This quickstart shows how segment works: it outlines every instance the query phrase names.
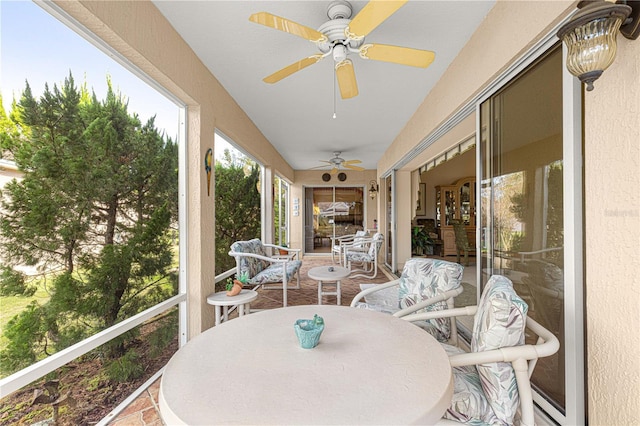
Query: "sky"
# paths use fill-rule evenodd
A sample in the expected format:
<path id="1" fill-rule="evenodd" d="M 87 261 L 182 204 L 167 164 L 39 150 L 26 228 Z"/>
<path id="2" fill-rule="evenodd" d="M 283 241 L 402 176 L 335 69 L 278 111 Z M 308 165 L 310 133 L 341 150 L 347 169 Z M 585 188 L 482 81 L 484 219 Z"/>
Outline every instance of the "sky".
<path id="1" fill-rule="evenodd" d="M 25 80 L 29 82 L 33 95 L 38 97 L 44 92 L 45 82 L 51 91 L 54 83 L 60 86 L 70 71 L 78 88 L 86 80 L 89 91 L 93 90 L 99 100 L 104 100 L 107 92 L 107 75 L 110 76 L 114 90 L 128 98 L 128 110 L 130 114 L 137 113 L 143 123 L 155 114 L 155 125 L 160 131 L 164 130 L 167 136 L 177 140 L 179 124 L 179 107 L 173 102 L 126 69 L 36 4 L 26 0 L 16 1 L 0 0 L 0 89 L 5 110 L 8 115 L 14 97 L 18 100 L 25 87 Z"/>

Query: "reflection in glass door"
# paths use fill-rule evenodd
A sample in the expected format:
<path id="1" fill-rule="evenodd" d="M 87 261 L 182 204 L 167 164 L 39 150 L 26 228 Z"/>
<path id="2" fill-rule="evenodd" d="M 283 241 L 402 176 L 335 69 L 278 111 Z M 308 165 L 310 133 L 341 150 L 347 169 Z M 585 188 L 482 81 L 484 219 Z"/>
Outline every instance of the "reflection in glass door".
<path id="1" fill-rule="evenodd" d="M 565 280 L 565 225 L 563 173 L 565 160 L 563 154 L 562 50 L 557 47 L 480 106 L 480 125 L 484 132 L 480 147 L 481 165 L 480 212 L 482 284 L 493 274 L 502 274 L 513 282 L 515 290 L 529 305 L 528 315 L 555 334 L 561 342 L 561 350 L 553 356 L 540 359 L 532 376 L 532 382 L 536 392 L 558 412 L 565 416 L 568 398 L 574 398 L 579 391 L 573 383 L 571 395 L 567 395 L 565 370 L 571 357 L 567 350 L 568 341 L 565 337 L 565 289 L 570 283 Z"/>
<path id="2" fill-rule="evenodd" d="M 305 254 L 314 253 L 331 253 L 331 239 L 336 236 L 351 235 L 358 231 L 363 230 L 365 222 L 363 204 L 363 197 L 364 191 L 363 187 L 307 187 L 305 191 Z"/>
<path id="3" fill-rule="evenodd" d="M 394 212 L 395 204 L 393 198 L 393 173 L 391 175 L 383 179 L 385 201 L 384 206 L 386 226 L 385 245 L 385 265 L 392 271 L 396 271 L 394 260 L 394 238 L 395 217 Z"/>

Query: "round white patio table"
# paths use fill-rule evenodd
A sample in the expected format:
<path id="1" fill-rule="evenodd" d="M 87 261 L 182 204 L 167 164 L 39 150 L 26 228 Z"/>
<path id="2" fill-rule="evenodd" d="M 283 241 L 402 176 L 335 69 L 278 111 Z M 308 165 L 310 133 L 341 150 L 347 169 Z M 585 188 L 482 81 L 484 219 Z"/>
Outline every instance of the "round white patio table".
<path id="1" fill-rule="evenodd" d="M 450 404 L 453 391 L 452 371 L 446 353 L 432 336 L 413 324 L 383 313 L 363 309 L 325 305 L 308 305 L 261 311 L 227 322 L 203 332 L 177 351 L 165 367 L 161 382 L 159 398 L 160 412 L 166 424 L 210 425 L 215 424 L 294 424 L 298 425 L 317 424 L 433 424 L 442 416 Z M 294 331 L 294 324 L 297 319 L 312 319 L 315 313 L 324 318 L 325 328 L 318 345 L 312 349 L 301 349 Z"/>
<path id="2" fill-rule="evenodd" d="M 337 305 L 341 305 L 341 280 L 349 276 L 351 272 L 349 269 L 339 266 L 320 266 L 309 269 L 307 273 L 308 277 L 318 281 L 318 304 L 321 305 L 323 296 L 333 295 L 337 296 Z M 327 284 L 325 283 L 334 283 L 335 287 L 335 291 L 328 291 L 322 286 Z"/>

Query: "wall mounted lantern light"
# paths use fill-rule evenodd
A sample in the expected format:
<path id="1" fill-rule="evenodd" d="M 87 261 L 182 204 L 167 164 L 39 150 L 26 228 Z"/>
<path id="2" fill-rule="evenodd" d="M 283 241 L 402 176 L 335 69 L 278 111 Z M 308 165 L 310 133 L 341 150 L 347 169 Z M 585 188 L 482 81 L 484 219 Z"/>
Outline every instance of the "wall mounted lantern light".
<path id="1" fill-rule="evenodd" d="M 370 198 L 373 199 L 375 198 L 378 192 L 378 184 L 373 180 L 372 179 L 369 183 L 370 187 L 368 191 Z"/>
<path id="2" fill-rule="evenodd" d="M 568 50 L 566 65 L 569 71 L 587 85 L 586 91 L 593 91 L 593 84 L 611 64 L 615 58 L 617 46 L 616 39 L 619 30 L 627 38 L 633 40 L 637 39 L 640 32 L 640 1 L 630 1 L 620 0 L 615 3 L 603 0 L 585 0 L 578 3 L 578 12 L 564 25 L 558 30 L 557 35 L 566 45 Z"/>

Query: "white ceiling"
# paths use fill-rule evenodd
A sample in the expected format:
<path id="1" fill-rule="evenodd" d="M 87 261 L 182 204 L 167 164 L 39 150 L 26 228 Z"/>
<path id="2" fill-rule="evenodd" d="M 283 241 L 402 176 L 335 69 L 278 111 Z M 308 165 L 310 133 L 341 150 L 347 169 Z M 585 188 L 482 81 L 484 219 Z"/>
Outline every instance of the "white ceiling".
<path id="1" fill-rule="evenodd" d="M 481 22 L 496 1 L 473 0 L 467 1 L 448 0 L 444 1 L 411 0 L 366 37 L 366 42 L 387 44 L 435 51 L 436 57 L 432 65 L 425 69 L 363 59 L 352 54 L 359 92 L 356 98 L 342 100 L 338 94 L 335 101 L 337 118 L 333 119 L 334 105 L 334 87 L 333 60 L 329 57 L 274 84 L 266 84 L 261 79 L 301 59 L 319 52 L 313 42 L 248 21 L 252 13 L 265 11 L 316 29 L 328 19 L 326 12 L 330 1 L 217 1 L 154 1 L 155 5 L 174 27 L 265 136 L 295 170 L 303 170 L 321 165 L 320 160 L 328 160 L 334 151 L 342 151 L 341 158 L 362 160 L 362 167 L 375 170 L 378 161 Z M 368 2 L 352 1 L 353 17 Z"/>

